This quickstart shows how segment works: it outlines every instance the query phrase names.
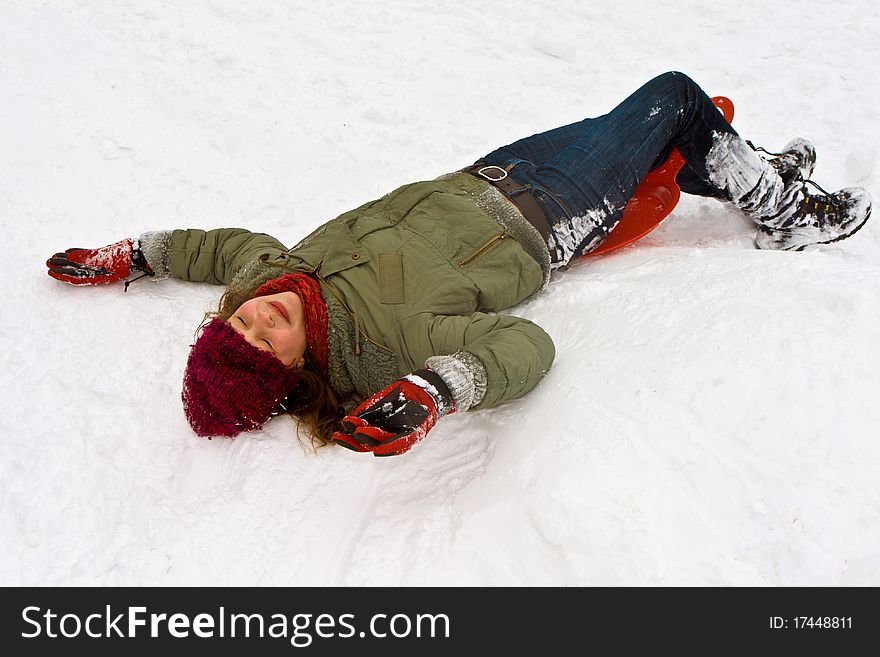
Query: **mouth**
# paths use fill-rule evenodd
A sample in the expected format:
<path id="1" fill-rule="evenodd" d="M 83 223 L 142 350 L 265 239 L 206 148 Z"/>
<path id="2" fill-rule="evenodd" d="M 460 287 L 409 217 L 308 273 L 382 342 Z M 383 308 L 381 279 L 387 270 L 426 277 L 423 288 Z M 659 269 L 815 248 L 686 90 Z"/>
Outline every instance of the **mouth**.
<path id="1" fill-rule="evenodd" d="M 268 302 L 289 324 L 290 318 L 287 309 L 280 303 L 276 301 Z"/>

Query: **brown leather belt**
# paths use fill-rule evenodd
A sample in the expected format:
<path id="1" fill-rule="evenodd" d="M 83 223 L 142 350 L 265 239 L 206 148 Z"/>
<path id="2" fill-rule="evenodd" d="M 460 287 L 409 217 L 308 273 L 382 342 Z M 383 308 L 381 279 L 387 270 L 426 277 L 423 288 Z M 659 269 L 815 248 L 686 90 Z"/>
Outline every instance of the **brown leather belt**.
<path id="1" fill-rule="evenodd" d="M 546 243 L 550 235 L 550 225 L 545 214 L 533 195 L 530 185 L 514 182 L 509 176 L 506 170 L 497 166 L 478 163 L 462 170 L 490 183 L 502 192 L 519 210 L 524 217 L 540 234 Z"/>

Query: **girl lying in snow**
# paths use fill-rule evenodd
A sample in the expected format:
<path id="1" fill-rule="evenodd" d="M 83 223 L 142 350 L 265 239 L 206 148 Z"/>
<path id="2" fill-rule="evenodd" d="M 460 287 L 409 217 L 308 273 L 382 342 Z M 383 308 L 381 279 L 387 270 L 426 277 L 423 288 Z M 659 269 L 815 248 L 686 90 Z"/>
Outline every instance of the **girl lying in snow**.
<path id="1" fill-rule="evenodd" d="M 452 412 L 488 408 L 530 392 L 551 366 L 555 345 L 542 329 L 526 319 L 493 313 L 516 305 L 544 288 L 552 271 L 597 248 L 617 225 L 625 206 L 645 175 L 677 148 L 687 162 L 676 179 L 683 192 L 729 200 L 757 225 L 755 245 L 763 249 L 797 250 L 850 237 L 868 220 L 872 204 L 867 191 L 856 187 L 815 195 L 806 188 L 817 157 L 811 143 L 796 138 L 771 159 L 763 157 L 736 133 L 700 87 L 682 73 L 671 72 L 652 79 L 608 114 L 528 137 L 489 153 L 473 166 L 434 180 L 409 184 L 326 223 L 289 250 L 273 237 L 237 228 L 151 232 L 96 250 L 70 249 L 48 259 L 49 276 L 75 285 L 123 281 L 134 269 L 156 279 L 172 277 L 228 285 L 218 307 L 193 344 L 185 371 L 182 398 L 186 416 L 197 435 L 230 437 L 258 428 L 279 412 L 294 415 L 314 440 L 380 456 L 402 454 L 423 438 L 441 416 Z"/>

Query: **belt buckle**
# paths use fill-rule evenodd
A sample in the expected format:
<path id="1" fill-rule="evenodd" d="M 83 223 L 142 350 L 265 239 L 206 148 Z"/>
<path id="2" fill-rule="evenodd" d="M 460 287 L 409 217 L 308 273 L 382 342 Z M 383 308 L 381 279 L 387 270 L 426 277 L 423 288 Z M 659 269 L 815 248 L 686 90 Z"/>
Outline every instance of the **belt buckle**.
<path id="1" fill-rule="evenodd" d="M 477 174 L 492 182 L 498 182 L 507 178 L 508 172 L 504 169 L 498 166 L 494 165 L 490 165 L 488 166 L 484 166 L 477 170 Z M 484 173 L 488 170 L 495 170 L 499 171 L 503 174 L 498 177 L 493 177 L 487 173 Z"/>

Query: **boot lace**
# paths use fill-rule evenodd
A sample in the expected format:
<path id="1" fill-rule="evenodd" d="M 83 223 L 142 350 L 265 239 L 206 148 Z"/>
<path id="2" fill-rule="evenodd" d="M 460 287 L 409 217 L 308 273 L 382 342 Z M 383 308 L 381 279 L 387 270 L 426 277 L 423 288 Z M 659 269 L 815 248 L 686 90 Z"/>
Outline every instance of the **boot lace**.
<path id="1" fill-rule="evenodd" d="M 801 207 L 804 214 L 814 215 L 820 221 L 834 223 L 839 223 L 842 219 L 840 211 L 841 204 L 836 196 L 825 189 L 811 179 L 803 179 L 798 171 L 792 176 L 796 180 L 802 181 L 803 185 L 804 196 Z M 776 158 L 781 158 L 787 153 L 770 151 L 760 146 L 756 146 L 749 140 L 744 140 L 755 152 L 761 152 Z M 805 188 L 809 184 L 819 190 L 824 195 L 810 195 Z M 782 159 L 770 160 L 770 162 L 775 168 L 779 169 Z"/>
<path id="2" fill-rule="evenodd" d="M 842 218 L 840 212 L 841 204 L 834 194 L 830 193 L 818 184 L 810 179 L 804 181 L 804 198 L 802 202 L 802 206 L 804 213 L 808 213 L 817 217 L 821 221 L 826 221 L 832 223 L 840 223 Z M 811 185 L 820 191 L 821 195 L 811 195 L 807 193 L 806 188 L 807 183 Z"/>
<path id="3" fill-rule="evenodd" d="M 749 140 L 745 140 L 750 147 L 757 152 L 762 152 L 773 156 L 780 157 L 785 153 L 779 153 L 770 151 L 762 147 L 757 147 Z"/>
<path id="4" fill-rule="evenodd" d="M 756 146 L 749 140 L 745 140 L 748 145 L 752 150 L 772 156 L 772 158 L 765 158 L 777 172 L 783 180 L 786 186 L 803 180 L 797 161 L 797 156 L 790 152 L 776 152 L 770 151 L 762 147 Z M 787 154 L 792 157 L 786 158 Z"/>

